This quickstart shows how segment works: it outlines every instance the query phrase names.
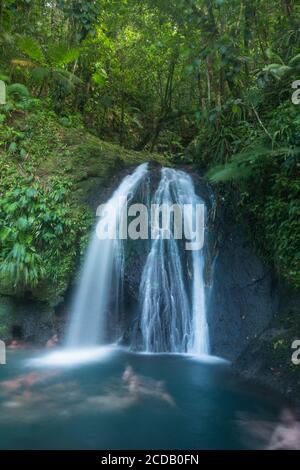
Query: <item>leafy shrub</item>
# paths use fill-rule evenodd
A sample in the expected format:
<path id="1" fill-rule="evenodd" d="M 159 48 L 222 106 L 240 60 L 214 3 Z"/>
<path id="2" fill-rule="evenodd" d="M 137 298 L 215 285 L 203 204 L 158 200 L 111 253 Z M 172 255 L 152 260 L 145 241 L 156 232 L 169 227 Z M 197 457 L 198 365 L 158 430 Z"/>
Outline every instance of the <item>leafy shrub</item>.
<path id="1" fill-rule="evenodd" d="M 44 183 L 30 176 L 23 176 L 12 171 L 9 165 L 2 162 L 2 168 L 4 175 L 1 182 L 0 219 L 0 278 L 2 285 L 15 289 L 33 289 L 40 285 L 45 285 L 49 282 L 58 293 L 63 289 L 67 280 L 71 274 L 78 248 L 78 240 L 85 225 L 84 214 L 74 210 L 67 201 L 66 197 L 70 189 L 70 183 L 66 180 L 55 178 Z"/>
<path id="2" fill-rule="evenodd" d="M 300 287 L 300 181 L 299 177 L 300 137 L 300 117 L 297 107 L 285 102 L 270 114 L 268 124 L 269 140 L 261 129 L 256 132 L 256 139 L 249 138 L 245 141 L 251 144 L 244 147 L 243 151 L 232 156 L 228 163 L 214 167 L 206 174 L 212 183 L 233 181 L 240 194 L 238 205 L 238 211 L 240 218 L 246 220 L 249 231 L 254 239 L 259 250 L 271 264 L 275 266 L 280 275 L 287 279 L 289 283 L 295 287 Z"/>

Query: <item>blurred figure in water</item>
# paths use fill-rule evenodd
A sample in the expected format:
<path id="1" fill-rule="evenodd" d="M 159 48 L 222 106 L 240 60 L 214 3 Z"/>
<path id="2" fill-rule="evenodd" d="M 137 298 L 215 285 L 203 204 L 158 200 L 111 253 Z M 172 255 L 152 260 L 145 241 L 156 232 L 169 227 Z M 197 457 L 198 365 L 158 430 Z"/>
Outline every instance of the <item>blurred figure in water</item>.
<path id="1" fill-rule="evenodd" d="M 7 348 L 11 350 L 18 350 L 24 348 L 24 345 L 20 342 L 18 340 L 14 339 L 15 340 L 12 340 L 10 344 L 9 344 Z"/>
<path id="2" fill-rule="evenodd" d="M 133 368 L 131 366 L 127 366 L 123 374 L 122 379 L 125 384 L 127 384 L 130 395 L 136 400 L 138 400 L 140 396 L 140 385 L 138 377 L 134 372 Z"/>
<path id="3" fill-rule="evenodd" d="M 142 397 L 148 396 L 162 400 L 166 402 L 172 406 L 176 406 L 174 401 L 170 394 L 165 390 L 164 382 L 148 379 L 148 378 L 136 375 L 132 367 L 127 365 L 123 374 L 122 379 L 123 381 L 128 387 L 129 392 L 133 399 L 136 401 Z"/>
<path id="4" fill-rule="evenodd" d="M 34 386 L 43 382 L 48 379 L 58 376 L 58 372 L 54 371 L 42 372 L 44 373 L 33 372 L 23 375 L 17 377 L 11 380 L 0 382 L 0 388 L 7 391 L 12 392 L 16 392 L 22 390 L 29 390 Z"/>
<path id="5" fill-rule="evenodd" d="M 274 422 L 270 420 L 261 420 L 247 414 L 240 413 L 237 423 L 244 432 L 244 440 L 246 445 L 256 449 L 279 450 L 300 450 L 300 424 L 295 415 L 288 407 L 282 409 L 279 422 Z"/>
<path id="6" fill-rule="evenodd" d="M 58 336 L 59 335 L 55 334 L 46 342 L 46 348 L 53 348 L 57 346 L 59 342 Z"/>
<path id="7" fill-rule="evenodd" d="M 282 410 L 280 418 L 281 422 L 276 426 L 267 449 L 272 450 L 300 450 L 300 423 L 297 419 L 293 412 L 290 409 L 286 408 Z"/>

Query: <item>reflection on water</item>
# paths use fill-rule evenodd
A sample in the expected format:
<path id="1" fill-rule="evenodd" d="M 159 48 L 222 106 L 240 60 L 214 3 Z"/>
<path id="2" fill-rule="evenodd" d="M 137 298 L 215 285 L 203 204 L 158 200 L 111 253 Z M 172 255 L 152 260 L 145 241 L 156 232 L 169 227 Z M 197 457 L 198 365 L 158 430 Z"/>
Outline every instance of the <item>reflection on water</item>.
<path id="1" fill-rule="evenodd" d="M 247 392 L 236 385 L 230 375 L 228 365 L 221 363 L 206 363 L 186 357 L 165 355 L 161 356 L 134 355 L 121 351 L 105 354 L 90 363 L 79 363 L 76 368 L 73 363 L 59 367 L 54 361 L 42 364 L 34 360 L 33 355 L 27 352 L 28 357 L 24 359 L 24 351 L 10 353 L 7 366 L 0 368 L 0 448 L 5 449 L 173 449 L 233 449 L 264 447 L 265 442 L 274 431 L 274 418 L 279 411 L 278 406 L 254 392 Z M 248 432 L 257 427 L 258 417 L 268 428 L 263 439 L 257 432 Z"/>

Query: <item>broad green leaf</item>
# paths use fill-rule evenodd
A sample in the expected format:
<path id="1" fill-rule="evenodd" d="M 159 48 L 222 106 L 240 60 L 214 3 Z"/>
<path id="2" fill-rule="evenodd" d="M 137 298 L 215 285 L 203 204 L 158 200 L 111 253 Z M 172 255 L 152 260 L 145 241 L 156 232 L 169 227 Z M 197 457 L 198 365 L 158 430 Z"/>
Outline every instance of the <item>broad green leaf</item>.
<path id="1" fill-rule="evenodd" d="M 38 41 L 35 39 L 31 37 L 21 37 L 18 41 L 17 43 L 20 50 L 26 55 L 36 62 L 41 65 L 45 64 L 45 57 L 41 47 Z"/>
<path id="2" fill-rule="evenodd" d="M 77 60 L 79 56 L 80 52 L 80 48 L 69 48 L 67 44 L 55 44 L 49 46 L 48 51 L 48 57 L 50 62 L 53 67 L 61 67 Z"/>

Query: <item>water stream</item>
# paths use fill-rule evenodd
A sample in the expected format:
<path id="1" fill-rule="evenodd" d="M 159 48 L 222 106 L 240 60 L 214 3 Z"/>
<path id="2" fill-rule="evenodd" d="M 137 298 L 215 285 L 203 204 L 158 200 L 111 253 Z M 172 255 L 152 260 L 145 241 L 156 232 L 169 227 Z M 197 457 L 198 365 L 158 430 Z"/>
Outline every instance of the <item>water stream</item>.
<path id="1" fill-rule="evenodd" d="M 142 276 L 140 288 L 141 322 L 141 328 L 143 339 L 143 350 L 150 352 L 166 352 L 202 354 L 209 354 L 209 336 L 206 316 L 204 270 L 204 249 L 185 252 L 186 240 L 175 239 L 174 233 L 174 221 L 169 217 L 166 229 L 170 234 L 169 239 L 163 239 L 163 229 L 157 231 L 157 235 L 153 241 Z M 186 211 L 184 221 L 191 233 L 192 229 L 196 224 L 196 206 L 205 204 L 195 193 L 194 185 L 191 177 L 185 172 L 164 168 L 162 171 L 161 180 L 152 200 L 153 204 L 171 207 L 175 204 L 180 208 L 189 207 L 190 210 Z"/>
<path id="2" fill-rule="evenodd" d="M 204 202 L 196 195 L 192 178 L 186 172 L 163 168 L 158 186 L 152 197 L 147 196 L 148 205 L 147 209 L 150 213 L 153 206 L 160 207 L 165 206 L 172 208 L 174 204 L 182 210 L 182 240 L 175 237 L 175 219 L 170 216 L 166 221 L 167 226 L 160 228 L 160 219 L 151 221 L 151 242 L 144 247 L 149 251 L 140 281 L 138 315 L 142 340 L 139 349 L 148 352 L 190 353 L 200 355 L 209 353 L 209 337 L 206 311 L 204 273 L 204 248 L 189 251 L 186 247 L 187 243 L 186 233 L 191 234 L 197 225 L 196 205 L 204 206 Z M 107 204 L 110 211 L 109 215 L 110 229 L 117 232 L 115 238 L 99 239 L 97 226 L 90 242 L 79 285 L 72 308 L 72 315 L 66 343 L 69 348 L 89 347 L 105 343 L 105 335 L 107 319 L 111 313 L 113 299 L 116 308 L 120 309 L 125 270 L 131 268 L 125 265 L 125 253 L 128 239 L 119 237 L 119 230 L 128 216 L 127 212 L 130 202 L 141 186 L 145 185 L 145 177 L 148 172 L 147 164 L 142 164 L 132 174 L 125 177 Z M 136 338 L 131 336 L 131 345 L 136 344 Z M 169 238 L 163 236 L 165 229 L 169 234 Z M 118 324 L 113 327 L 118 331 Z M 189 209 L 183 211 L 184 206 Z"/>
<path id="3" fill-rule="evenodd" d="M 97 226 L 91 239 L 81 276 L 79 285 L 72 308 L 72 315 L 66 343 L 69 348 L 88 347 L 103 343 L 105 328 L 105 319 L 112 293 L 111 287 L 114 283 L 114 299 L 118 302 L 123 280 L 124 268 L 124 241 L 117 236 L 113 238 L 100 239 L 97 232 Z M 125 177 L 106 205 L 111 209 L 106 215 L 112 220 L 109 220 L 111 229 L 117 234 L 125 216 L 126 206 L 147 173 L 147 164 L 141 164 L 132 174 Z"/>

